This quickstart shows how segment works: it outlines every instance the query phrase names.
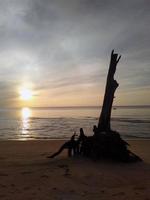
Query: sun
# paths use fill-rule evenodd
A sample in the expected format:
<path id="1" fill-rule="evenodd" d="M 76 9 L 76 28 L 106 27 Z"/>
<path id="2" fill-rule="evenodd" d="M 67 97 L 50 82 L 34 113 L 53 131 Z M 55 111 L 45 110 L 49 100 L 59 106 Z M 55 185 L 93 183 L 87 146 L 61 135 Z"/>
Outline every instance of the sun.
<path id="1" fill-rule="evenodd" d="M 32 99 L 33 95 L 33 93 L 31 89 L 26 88 L 22 88 L 20 91 L 20 98 L 23 100 L 27 101 Z"/>

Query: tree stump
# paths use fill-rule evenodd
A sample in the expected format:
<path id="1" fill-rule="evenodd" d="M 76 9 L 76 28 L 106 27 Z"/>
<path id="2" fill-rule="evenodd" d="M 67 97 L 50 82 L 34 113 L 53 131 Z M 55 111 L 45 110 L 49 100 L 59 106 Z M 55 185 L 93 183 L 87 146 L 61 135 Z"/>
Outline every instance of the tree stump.
<path id="1" fill-rule="evenodd" d="M 115 79 L 114 81 L 114 75 L 116 71 L 116 67 L 121 57 L 120 55 L 118 58 L 118 54 L 114 54 L 114 49 L 111 54 L 110 64 L 109 66 L 109 70 L 108 72 L 106 85 L 104 98 L 103 103 L 101 114 L 99 120 L 98 126 L 98 130 L 99 132 L 104 131 L 109 132 L 111 129 L 110 121 L 111 117 L 111 113 L 112 107 L 114 96 L 115 91 L 119 85 Z"/>
<path id="2" fill-rule="evenodd" d="M 73 145 L 68 147 L 68 150 L 73 149 L 77 152 L 80 156 L 84 156 L 95 159 L 111 159 L 126 162 L 130 162 L 141 161 L 141 159 L 136 155 L 129 150 L 128 149 L 128 143 L 122 139 L 119 133 L 111 129 L 111 113 L 115 91 L 119 85 L 115 79 L 114 81 L 114 75 L 116 71 L 116 67 L 121 57 L 116 54 L 113 49 L 111 56 L 109 68 L 108 72 L 106 85 L 105 92 L 102 109 L 101 113 L 99 118 L 98 127 L 94 126 L 94 135 L 89 137 L 85 135 L 83 130 L 84 129 L 80 128 L 80 135 L 77 141 L 73 140 L 72 139 L 63 145 L 60 149 L 63 149 L 64 145 L 68 144 L 75 144 Z M 62 151 L 59 151 L 49 157 L 55 157 L 53 156 L 60 154 L 58 153 Z"/>

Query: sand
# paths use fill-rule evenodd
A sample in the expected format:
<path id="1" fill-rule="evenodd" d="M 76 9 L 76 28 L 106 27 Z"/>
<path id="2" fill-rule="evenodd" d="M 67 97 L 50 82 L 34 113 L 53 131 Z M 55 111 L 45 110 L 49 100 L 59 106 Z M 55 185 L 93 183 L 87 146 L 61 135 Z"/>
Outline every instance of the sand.
<path id="1" fill-rule="evenodd" d="M 79 199 L 88 200 L 133 200 L 150 200 L 150 140 L 134 140 L 129 142 L 131 145 L 131 149 L 140 156 L 141 156 L 144 161 L 142 162 L 129 164 L 112 162 L 113 161 L 93 161 L 83 158 L 68 158 L 66 152 L 54 159 L 45 158 L 53 152 L 55 152 L 63 141 L 0 141 L 0 200 L 75 200 L 81 200 Z"/>

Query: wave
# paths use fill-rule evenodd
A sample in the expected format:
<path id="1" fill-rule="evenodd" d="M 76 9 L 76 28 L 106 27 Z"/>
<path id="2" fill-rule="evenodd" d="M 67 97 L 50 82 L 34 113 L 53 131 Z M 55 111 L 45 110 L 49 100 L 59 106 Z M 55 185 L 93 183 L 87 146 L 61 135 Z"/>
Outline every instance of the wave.
<path id="1" fill-rule="evenodd" d="M 0 139 L 18 139 L 22 140 L 39 139 L 65 139 L 69 138 L 74 131 L 79 132 L 79 128 L 82 127 L 84 128 L 86 135 L 90 135 L 94 133 L 92 129 L 93 125 L 98 123 L 98 117 L 87 115 L 89 116 L 83 116 L 77 117 L 79 116 L 71 117 L 32 117 L 24 123 L 21 119 L 15 119 L 15 121 L 9 120 L 11 121 L 6 122 L 2 120 L 0 120 Z M 150 119 L 145 117 L 144 119 L 128 117 L 129 118 L 117 117 L 113 117 L 112 120 L 112 127 L 113 129 L 118 131 L 124 138 L 145 139 L 150 139 Z"/>
<path id="2" fill-rule="evenodd" d="M 31 120 L 58 120 L 56 121 L 63 120 L 96 120 L 100 119 L 97 117 L 93 117 L 88 116 L 84 117 L 30 117 Z M 132 123 L 150 123 L 150 120 L 148 119 L 144 119 L 128 118 L 124 118 L 114 117 L 110 119 L 113 121 L 127 122 Z"/>
<path id="3" fill-rule="evenodd" d="M 130 138 L 137 139 L 135 138 L 140 139 L 150 139 L 150 136 L 143 136 L 145 135 L 141 136 L 135 135 L 125 134 L 127 135 L 123 135 L 122 134 L 123 138 L 130 139 Z"/>
<path id="4" fill-rule="evenodd" d="M 150 124 L 150 120 L 146 119 L 139 119 L 125 118 L 112 118 L 112 121 L 121 122 L 134 123 L 143 123 Z"/>

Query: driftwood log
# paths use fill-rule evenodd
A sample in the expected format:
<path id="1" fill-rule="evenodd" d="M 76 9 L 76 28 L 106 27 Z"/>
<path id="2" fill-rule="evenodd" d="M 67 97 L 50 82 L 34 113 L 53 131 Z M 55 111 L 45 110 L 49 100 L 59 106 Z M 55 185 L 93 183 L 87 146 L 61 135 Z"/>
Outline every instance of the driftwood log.
<path id="1" fill-rule="evenodd" d="M 128 149 L 128 143 L 124 140 L 123 140 L 118 132 L 112 130 L 111 127 L 111 113 L 115 91 L 119 85 L 115 79 L 114 80 L 114 75 L 116 71 L 116 67 L 121 57 L 116 54 L 113 49 L 111 56 L 109 68 L 108 72 L 106 85 L 105 92 L 102 109 L 99 119 L 98 124 L 98 126 L 94 126 L 93 131 L 94 132 L 93 136 L 86 136 L 82 128 L 80 128 L 80 134 L 79 138 L 75 141 L 75 134 L 73 135 L 69 141 L 62 145 L 58 151 L 49 157 L 49 158 L 53 158 L 60 153 L 65 149 L 68 149 L 68 155 L 70 156 L 74 156 L 78 155 L 91 158 L 94 159 L 111 159 L 126 162 L 130 162 L 141 161 L 140 157 L 139 157 L 132 152 Z"/>

